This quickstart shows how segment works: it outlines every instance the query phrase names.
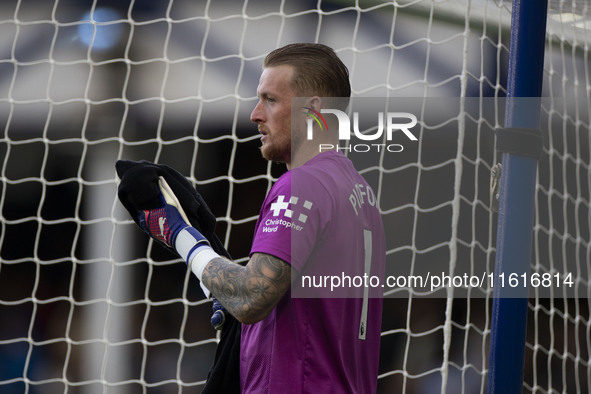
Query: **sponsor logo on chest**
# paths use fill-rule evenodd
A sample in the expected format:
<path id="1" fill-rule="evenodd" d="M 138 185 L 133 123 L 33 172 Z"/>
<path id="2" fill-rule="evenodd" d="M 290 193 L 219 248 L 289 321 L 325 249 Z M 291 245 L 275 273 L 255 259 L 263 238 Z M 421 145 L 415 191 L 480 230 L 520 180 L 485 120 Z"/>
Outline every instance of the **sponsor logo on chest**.
<path id="1" fill-rule="evenodd" d="M 280 226 L 298 231 L 302 231 L 307 221 L 309 212 L 313 205 L 313 203 L 307 200 L 301 201 L 300 197 L 294 196 L 279 195 L 275 201 L 271 204 L 270 209 L 272 213 L 272 218 L 267 218 L 263 224 L 262 231 L 267 233 L 276 232 Z"/>

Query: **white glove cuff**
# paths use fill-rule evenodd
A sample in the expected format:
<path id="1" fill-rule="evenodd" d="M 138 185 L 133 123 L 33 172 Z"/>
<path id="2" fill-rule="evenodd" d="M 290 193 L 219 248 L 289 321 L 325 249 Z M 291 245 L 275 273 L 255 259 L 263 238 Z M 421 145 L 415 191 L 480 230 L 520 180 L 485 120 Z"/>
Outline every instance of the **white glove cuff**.
<path id="1" fill-rule="evenodd" d="M 188 226 L 179 232 L 174 241 L 174 248 L 186 263 L 188 263 L 191 256 L 196 250 L 204 246 L 209 246 L 208 242 L 195 228 Z"/>

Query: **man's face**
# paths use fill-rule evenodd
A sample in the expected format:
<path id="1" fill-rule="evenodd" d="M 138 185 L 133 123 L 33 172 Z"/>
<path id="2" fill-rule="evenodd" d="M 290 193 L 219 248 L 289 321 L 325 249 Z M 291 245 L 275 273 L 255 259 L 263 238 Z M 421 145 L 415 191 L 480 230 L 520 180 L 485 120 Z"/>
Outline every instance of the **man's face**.
<path id="1" fill-rule="evenodd" d="M 262 72 L 257 90 L 258 102 L 251 114 L 251 121 L 257 123 L 259 132 L 261 136 L 261 153 L 264 158 L 271 161 L 282 162 L 289 164 L 291 160 L 291 99 L 296 95 L 291 87 L 291 83 L 294 70 L 291 65 L 280 65 L 280 66 L 265 68 Z"/>

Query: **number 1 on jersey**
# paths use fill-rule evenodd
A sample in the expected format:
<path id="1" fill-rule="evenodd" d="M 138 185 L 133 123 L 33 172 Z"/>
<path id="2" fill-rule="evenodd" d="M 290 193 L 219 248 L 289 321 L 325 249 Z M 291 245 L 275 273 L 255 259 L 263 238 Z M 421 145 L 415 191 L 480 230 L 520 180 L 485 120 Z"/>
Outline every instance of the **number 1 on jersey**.
<path id="1" fill-rule="evenodd" d="M 369 277 L 371 273 L 372 253 L 372 231 L 364 228 L 364 251 L 365 255 L 364 258 L 364 273 Z M 364 286 L 363 300 L 360 321 L 359 330 L 359 334 L 358 338 L 362 340 L 366 340 L 368 306 L 369 296 L 369 286 Z"/>

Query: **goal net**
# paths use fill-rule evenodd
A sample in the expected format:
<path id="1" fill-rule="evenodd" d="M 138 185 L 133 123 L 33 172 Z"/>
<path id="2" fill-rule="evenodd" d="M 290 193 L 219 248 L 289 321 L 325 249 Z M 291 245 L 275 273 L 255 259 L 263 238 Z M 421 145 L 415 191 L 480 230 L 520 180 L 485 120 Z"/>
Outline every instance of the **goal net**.
<path id="1" fill-rule="evenodd" d="M 393 103 L 415 103 L 417 141 L 398 152 L 380 151 L 367 160 L 350 150 L 377 194 L 386 229 L 388 273 L 406 279 L 431 273 L 458 277 L 494 271 L 497 216 L 491 209 L 491 169 L 496 163 L 494 128 L 502 127 L 512 3 L 501 0 L 350 0 L 214 1 L 2 0 L 0 10 L 0 393 L 199 393 L 212 362 L 219 334 L 210 326 L 211 307 L 184 263 L 141 233 L 117 200 L 116 160 L 145 160 L 169 165 L 190 179 L 218 219 L 217 234 L 236 261 L 246 261 L 259 208 L 267 191 L 286 168 L 261 159 L 256 125 L 249 121 L 264 56 L 276 47 L 293 42 L 319 42 L 332 46 L 350 69 L 354 99 L 387 98 Z M 591 326 L 589 313 L 591 254 L 590 222 L 591 4 L 588 0 L 552 0 L 549 7 L 542 113 L 544 148 L 537 177 L 532 272 L 572 274 L 572 286 L 532 292 L 529 306 L 523 392 L 588 392 L 591 388 Z M 408 283 L 393 282 L 385 290 L 378 393 L 486 392 L 492 288 L 486 280 L 481 286 L 466 282 L 421 291 Z"/>

